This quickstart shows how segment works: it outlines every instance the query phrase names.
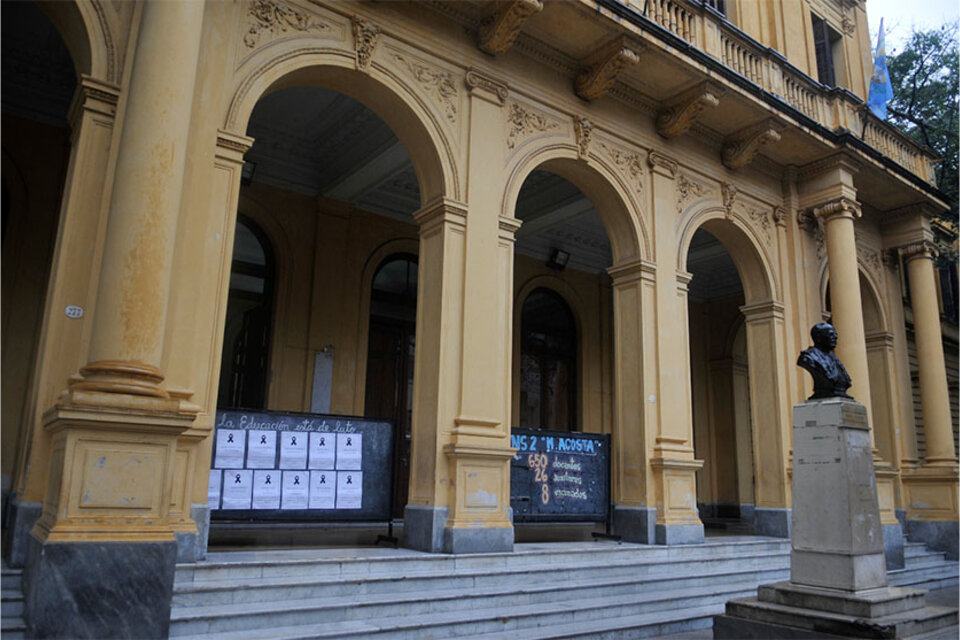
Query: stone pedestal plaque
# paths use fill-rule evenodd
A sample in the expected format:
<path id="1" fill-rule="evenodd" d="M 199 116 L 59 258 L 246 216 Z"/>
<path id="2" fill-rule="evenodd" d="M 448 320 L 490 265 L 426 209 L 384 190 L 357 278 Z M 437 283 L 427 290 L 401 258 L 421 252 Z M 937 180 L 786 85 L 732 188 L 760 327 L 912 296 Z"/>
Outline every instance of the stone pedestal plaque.
<path id="1" fill-rule="evenodd" d="M 845 591 L 856 591 L 887 586 L 884 549 L 866 409 L 854 401 L 837 398 L 798 404 L 794 408 L 794 498 L 792 516 L 791 582 L 798 585 L 816 586 Z"/>

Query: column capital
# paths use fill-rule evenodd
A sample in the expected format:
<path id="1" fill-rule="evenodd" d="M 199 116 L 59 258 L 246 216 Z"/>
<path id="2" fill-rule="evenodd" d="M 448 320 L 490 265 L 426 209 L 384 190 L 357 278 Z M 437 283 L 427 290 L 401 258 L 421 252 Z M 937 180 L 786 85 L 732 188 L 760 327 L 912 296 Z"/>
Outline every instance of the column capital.
<path id="1" fill-rule="evenodd" d="M 862 216 L 862 210 L 858 202 L 852 199 L 843 197 L 818 206 L 811 207 L 809 210 L 813 217 L 823 220 L 825 224 L 835 219 L 848 218 L 854 221 Z"/>
<path id="2" fill-rule="evenodd" d="M 111 118 L 115 117 L 120 91 L 120 87 L 114 84 L 94 78 L 85 74 L 81 74 L 80 81 L 69 110 L 68 119 L 73 129 L 78 129 L 78 118 L 85 112 L 90 112 Z"/>
<path id="3" fill-rule="evenodd" d="M 504 104 L 509 94 L 509 86 L 505 81 L 498 79 L 483 71 L 473 68 L 469 68 L 465 75 L 465 82 L 471 95 L 479 97 L 499 106 Z"/>
<path id="4" fill-rule="evenodd" d="M 652 262 L 640 259 L 636 259 L 628 262 L 619 263 L 608 268 L 607 273 L 611 276 L 614 288 L 619 286 L 640 280 L 654 281 L 656 273 L 656 264 Z"/>
<path id="5" fill-rule="evenodd" d="M 675 160 L 656 151 L 652 151 L 648 154 L 647 161 L 653 172 L 672 179 L 677 176 L 679 169 L 679 163 Z"/>
<path id="6" fill-rule="evenodd" d="M 938 256 L 939 252 L 935 244 L 928 240 L 923 240 L 901 247 L 899 250 L 904 262 L 907 263 L 915 259 L 923 258 L 931 260 L 935 260 Z"/>
<path id="7" fill-rule="evenodd" d="M 217 133 L 216 144 L 216 157 L 232 161 L 242 164 L 244 155 L 253 145 L 254 139 L 250 137 L 234 133 L 220 128 Z"/>
<path id="8" fill-rule="evenodd" d="M 418 211 L 414 212 L 413 216 L 420 226 L 422 232 L 446 222 L 462 227 L 466 227 L 466 219 L 468 208 L 466 204 L 440 196 L 423 205 Z"/>

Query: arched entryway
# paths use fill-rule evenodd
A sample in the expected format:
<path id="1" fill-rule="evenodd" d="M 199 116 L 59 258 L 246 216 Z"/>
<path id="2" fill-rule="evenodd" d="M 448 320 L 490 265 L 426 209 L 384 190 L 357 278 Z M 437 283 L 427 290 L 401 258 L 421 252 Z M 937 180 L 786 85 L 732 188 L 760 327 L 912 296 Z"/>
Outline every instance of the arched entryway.
<path id="1" fill-rule="evenodd" d="M 693 217 L 684 235 L 684 266 L 692 276 L 689 287 L 689 311 L 692 400 L 696 457 L 705 460 L 698 481 L 698 502 L 705 525 L 725 529 L 752 530 L 761 535 L 789 536 L 789 484 L 786 473 L 789 444 L 789 399 L 786 394 L 782 306 L 765 256 L 740 220 L 728 218 L 722 210 L 706 210 Z"/>

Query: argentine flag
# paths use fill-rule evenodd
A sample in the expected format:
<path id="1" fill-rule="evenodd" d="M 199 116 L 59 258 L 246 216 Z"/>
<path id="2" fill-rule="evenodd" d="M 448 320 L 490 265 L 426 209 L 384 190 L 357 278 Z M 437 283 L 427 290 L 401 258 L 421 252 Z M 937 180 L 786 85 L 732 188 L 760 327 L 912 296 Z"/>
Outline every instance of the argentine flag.
<path id="1" fill-rule="evenodd" d="M 867 104 L 872 113 L 882 120 L 887 118 L 887 102 L 893 98 L 893 92 L 886 64 L 885 39 L 883 24 L 883 19 L 881 19 L 873 70 L 871 77 Z"/>

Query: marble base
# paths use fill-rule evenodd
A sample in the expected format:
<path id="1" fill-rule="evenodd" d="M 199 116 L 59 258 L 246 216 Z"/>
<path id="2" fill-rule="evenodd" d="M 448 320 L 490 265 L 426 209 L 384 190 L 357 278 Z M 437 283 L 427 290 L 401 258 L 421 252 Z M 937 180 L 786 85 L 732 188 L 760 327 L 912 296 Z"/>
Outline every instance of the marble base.
<path id="1" fill-rule="evenodd" d="M 613 533 L 621 537 L 623 541 L 647 544 L 655 544 L 656 518 L 657 512 L 655 508 L 643 507 L 630 507 L 614 506 L 613 513 Z"/>
<path id="2" fill-rule="evenodd" d="M 443 552 L 453 554 L 484 553 L 509 552 L 513 551 L 514 535 L 513 527 L 494 528 L 489 526 L 479 528 L 446 528 L 443 533 Z"/>
<path id="3" fill-rule="evenodd" d="M 28 638 L 167 638 L 169 630 L 172 590 L 177 549 L 175 543 L 137 543 L 115 542 L 93 543 L 44 543 L 31 536 L 23 583 Z"/>
<path id="4" fill-rule="evenodd" d="M 760 508 L 758 507 L 754 509 L 753 525 L 755 535 L 783 538 L 791 538 L 791 509 L 781 508 Z"/>
<path id="5" fill-rule="evenodd" d="M 406 548 L 432 553 L 442 553 L 444 545 L 444 534 L 445 526 L 449 516 L 449 511 L 447 507 L 437 507 L 406 505 L 404 512 L 404 527 L 401 545 Z"/>
<path id="6" fill-rule="evenodd" d="M 884 552 L 887 570 L 898 569 L 902 569 L 905 567 L 904 544 L 903 530 L 900 524 L 882 525 L 882 533 L 884 545 Z"/>
<path id="7" fill-rule="evenodd" d="M 30 537 L 30 531 L 42 514 L 42 504 L 31 502 L 19 502 L 14 494 L 10 499 L 9 510 L 9 518 L 7 524 L 7 545 L 4 552 L 8 566 L 12 568 L 21 568 L 25 566 Z"/>
<path id="8" fill-rule="evenodd" d="M 177 532 L 175 536 L 177 547 L 177 562 L 194 562 L 205 558 L 209 538 L 210 518 L 210 507 L 205 504 L 192 504 L 191 509 L 191 517 L 197 525 L 197 532 Z"/>
<path id="9" fill-rule="evenodd" d="M 757 597 L 727 601 L 725 614 L 714 617 L 713 638 L 761 638 L 765 640 L 776 638 L 925 638 L 956 636 L 957 610 L 951 608 L 925 607 L 925 590 L 889 587 L 858 592 L 839 592 L 835 590 L 806 587 L 788 582 L 760 586 Z"/>
<path id="10" fill-rule="evenodd" d="M 663 525 L 657 524 L 655 530 L 655 543 L 661 545 L 669 545 L 700 544 L 704 542 L 704 528 L 702 523 L 693 525 Z"/>
<path id="11" fill-rule="evenodd" d="M 958 521 L 929 521 L 907 520 L 907 533 L 911 542 L 923 542 L 931 550 L 943 552 L 949 560 L 958 560 Z"/>

